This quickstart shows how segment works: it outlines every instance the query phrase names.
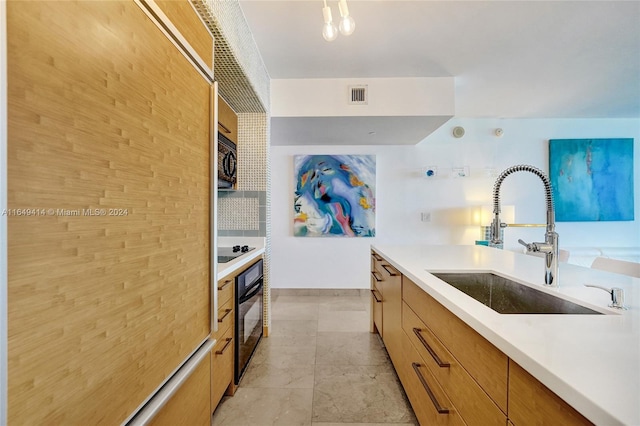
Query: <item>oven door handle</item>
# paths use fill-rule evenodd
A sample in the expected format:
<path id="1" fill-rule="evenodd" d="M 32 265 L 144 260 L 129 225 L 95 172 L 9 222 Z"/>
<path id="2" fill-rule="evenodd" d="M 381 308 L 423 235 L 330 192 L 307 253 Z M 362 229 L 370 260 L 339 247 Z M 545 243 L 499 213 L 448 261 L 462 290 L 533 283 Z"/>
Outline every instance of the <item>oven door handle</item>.
<path id="1" fill-rule="evenodd" d="M 239 304 L 241 304 L 245 302 L 250 299 L 263 289 L 263 279 L 261 278 L 253 288 L 254 289 L 250 291 L 243 296 L 239 299 Z"/>

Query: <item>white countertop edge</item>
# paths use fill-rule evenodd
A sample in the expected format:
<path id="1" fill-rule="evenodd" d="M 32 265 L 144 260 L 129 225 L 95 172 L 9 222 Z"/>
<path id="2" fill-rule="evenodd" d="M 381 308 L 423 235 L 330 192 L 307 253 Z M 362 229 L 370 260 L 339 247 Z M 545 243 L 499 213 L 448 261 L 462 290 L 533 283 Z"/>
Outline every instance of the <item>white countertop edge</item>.
<path id="1" fill-rule="evenodd" d="M 489 322 L 498 320 L 503 316 L 478 302 L 451 286 L 439 280 L 424 269 L 414 267 L 418 254 L 406 262 L 402 259 L 396 260 L 384 244 L 371 246 L 382 255 L 396 268 L 426 292 L 490 342 L 583 415 L 596 424 L 608 425 L 621 424 L 638 424 L 638 413 L 613 413 L 589 397 L 533 358 L 527 353 L 507 340 L 490 326 Z M 525 281 L 518 277 L 511 276 L 510 271 L 491 265 L 483 265 L 483 267 L 471 268 L 439 268 L 441 272 L 487 271 L 492 272 L 521 281 Z M 607 316 L 619 316 L 620 314 L 606 307 L 606 303 L 599 305 L 565 294 L 556 294 L 564 298 L 612 315 Z M 509 256 L 511 252 L 505 251 L 504 255 Z M 518 315 L 522 319 L 528 315 Z M 532 286 L 539 290 L 539 286 Z M 388 245 L 393 247 L 398 245 Z"/>
<path id="2" fill-rule="evenodd" d="M 265 247 L 258 247 L 244 255 L 236 258 L 229 262 L 223 263 L 218 263 L 218 269 L 217 280 L 220 280 L 225 277 L 239 270 L 243 267 L 249 264 L 255 260 L 262 255 L 265 251 Z"/>

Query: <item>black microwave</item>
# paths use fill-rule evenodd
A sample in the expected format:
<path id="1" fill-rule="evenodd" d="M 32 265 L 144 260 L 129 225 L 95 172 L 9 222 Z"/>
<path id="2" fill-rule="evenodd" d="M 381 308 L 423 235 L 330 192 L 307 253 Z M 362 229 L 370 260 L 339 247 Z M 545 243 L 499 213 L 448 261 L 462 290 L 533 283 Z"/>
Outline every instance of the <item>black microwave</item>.
<path id="1" fill-rule="evenodd" d="M 237 149 L 235 143 L 219 132 L 218 135 L 218 189 L 234 189 L 236 181 L 237 165 Z"/>

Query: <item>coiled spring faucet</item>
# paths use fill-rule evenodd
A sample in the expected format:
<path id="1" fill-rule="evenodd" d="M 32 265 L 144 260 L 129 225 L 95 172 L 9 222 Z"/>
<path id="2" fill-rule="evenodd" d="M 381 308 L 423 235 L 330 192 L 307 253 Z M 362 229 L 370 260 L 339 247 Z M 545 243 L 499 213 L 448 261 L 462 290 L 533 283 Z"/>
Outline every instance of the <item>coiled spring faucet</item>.
<path id="1" fill-rule="evenodd" d="M 494 185 L 493 192 L 493 212 L 494 216 L 491 228 L 491 244 L 502 244 L 503 242 L 500 237 L 500 229 L 508 226 L 500 221 L 500 187 L 505 178 L 511 174 L 521 171 L 531 172 L 538 176 L 542 181 L 544 185 L 546 196 L 546 204 L 547 208 L 546 215 L 546 224 L 545 243 L 536 242 L 528 243 L 518 239 L 518 242 L 526 247 L 527 252 L 538 252 L 545 253 L 545 284 L 554 287 L 559 287 L 558 262 L 559 251 L 558 240 L 558 235 L 555 231 L 555 219 L 554 206 L 550 180 L 541 170 L 529 165 L 517 165 L 508 168 L 499 175 Z"/>

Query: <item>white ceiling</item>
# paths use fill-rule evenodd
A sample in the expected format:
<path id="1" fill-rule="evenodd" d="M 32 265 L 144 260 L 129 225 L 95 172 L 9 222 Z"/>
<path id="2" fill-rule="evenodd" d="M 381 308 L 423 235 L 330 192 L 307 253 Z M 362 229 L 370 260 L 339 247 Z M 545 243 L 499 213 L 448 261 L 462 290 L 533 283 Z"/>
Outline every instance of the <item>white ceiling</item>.
<path id="1" fill-rule="evenodd" d="M 530 117 L 545 118 L 612 117 L 619 118 L 640 117 L 640 1 L 442 1 L 348 0 L 350 11 L 356 22 L 355 34 L 328 43 L 322 37 L 322 0 L 273 1 L 269 0 L 239 0 L 271 78 L 429 77 L 453 75 L 456 79 L 456 117 Z M 328 0 L 335 21 L 339 16 L 336 0 Z"/>

